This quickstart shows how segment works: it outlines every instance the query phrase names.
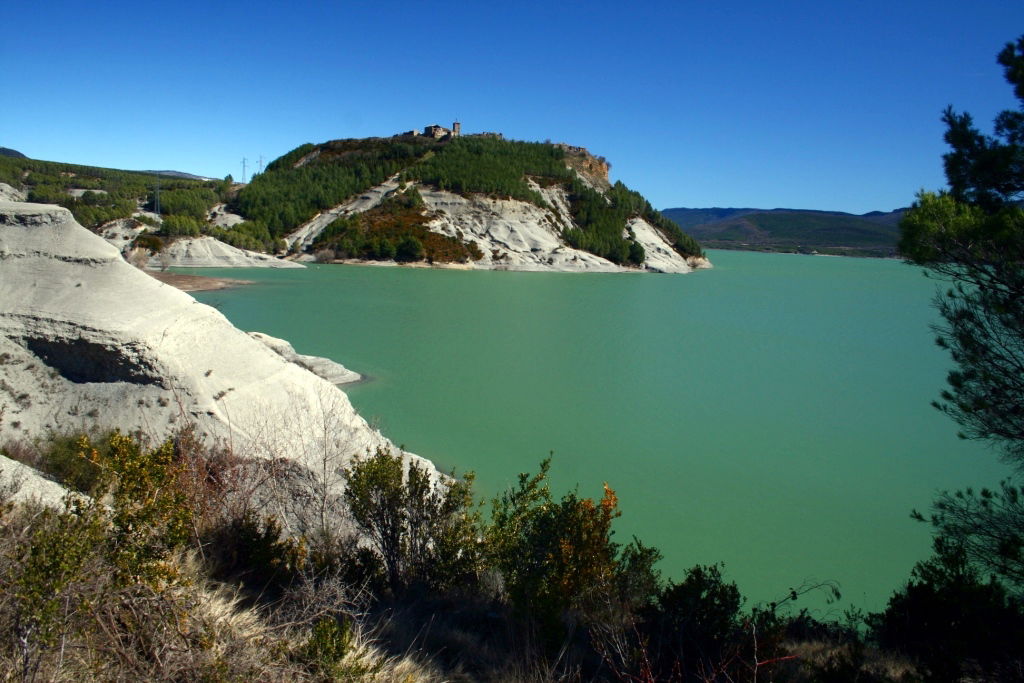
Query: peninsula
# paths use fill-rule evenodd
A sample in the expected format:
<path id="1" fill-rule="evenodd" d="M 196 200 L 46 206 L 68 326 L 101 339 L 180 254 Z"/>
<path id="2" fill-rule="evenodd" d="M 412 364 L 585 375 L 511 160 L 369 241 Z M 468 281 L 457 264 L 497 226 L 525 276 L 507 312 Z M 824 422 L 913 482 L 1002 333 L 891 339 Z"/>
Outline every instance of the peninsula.
<path id="1" fill-rule="evenodd" d="M 458 121 L 450 128 L 434 125 L 381 138 L 347 139 L 301 145 L 272 162 L 248 183 L 206 179 L 182 173 L 120 171 L 0 156 L 0 192 L 5 199 L 63 205 L 84 225 L 116 245 L 131 262 L 156 270 L 171 267 L 301 267 L 302 262 L 378 262 L 499 270 L 686 273 L 711 266 L 698 243 L 638 193 L 609 178 L 610 163 L 582 147 L 562 143 L 509 141 L 500 133 L 464 134 Z"/>

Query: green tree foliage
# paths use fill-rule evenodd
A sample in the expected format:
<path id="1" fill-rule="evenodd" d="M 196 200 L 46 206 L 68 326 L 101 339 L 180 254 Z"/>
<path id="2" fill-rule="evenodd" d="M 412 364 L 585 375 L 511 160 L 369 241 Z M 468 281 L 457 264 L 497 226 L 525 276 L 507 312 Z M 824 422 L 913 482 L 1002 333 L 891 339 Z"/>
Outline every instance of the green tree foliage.
<path id="1" fill-rule="evenodd" d="M 262 221 L 275 237 L 280 237 L 320 211 L 334 206 L 378 184 L 407 167 L 440 143 L 428 139 L 396 142 L 376 138 L 365 140 L 338 140 L 318 146 L 303 145 L 268 165 L 266 170 L 240 191 L 234 202 L 235 209 L 248 219 Z M 299 163 L 309 155 L 315 155 L 315 162 Z"/>
<path id="2" fill-rule="evenodd" d="M 246 221 L 227 228 L 220 228 L 208 225 L 204 228 L 204 233 L 230 245 L 238 248 L 271 253 L 283 250 L 281 240 L 273 236 L 265 225 L 258 221 Z"/>
<path id="3" fill-rule="evenodd" d="M 900 251 L 908 261 L 924 266 L 928 274 L 949 284 L 935 300 L 945 324 L 936 327 L 938 346 L 948 349 L 956 365 L 936 406 L 961 425 L 961 437 L 989 442 L 1016 468 L 1024 467 L 1024 211 L 1013 202 L 1024 193 L 1024 37 L 1000 51 L 998 60 L 1019 101 L 1018 110 L 1005 111 L 997 117 L 995 137 L 984 136 L 975 129 L 970 115 L 947 109 L 943 117 L 947 127 L 946 140 L 953 148 L 944 158 L 950 193 L 922 193 L 901 222 Z M 1021 487 L 1010 478 L 996 490 L 943 492 L 934 503 L 929 519 L 935 531 L 935 558 L 916 566 L 912 580 L 892 598 L 886 611 L 875 617 L 874 628 L 882 644 L 903 649 L 921 660 L 933 680 L 952 680 L 968 674 L 1000 677 L 1000 667 L 1011 664 L 1019 674 L 1023 621 L 1019 600 L 1009 600 L 1005 586 L 993 578 L 983 581 L 981 572 L 1000 577 L 1018 597 L 1024 586 L 1024 510 Z"/>
<path id="4" fill-rule="evenodd" d="M 134 247 L 145 249 L 154 254 L 161 252 L 165 247 L 164 241 L 159 237 L 155 235 L 146 233 L 142 233 L 134 240 Z"/>
<path id="5" fill-rule="evenodd" d="M 479 567 L 479 552 L 476 539 L 479 520 L 473 508 L 471 473 L 458 480 L 454 476 L 434 480 L 424 466 L 414 461 L 405 464 L 402 457 L 380 449 L 374 455 L 354 462 L 345 472 L 347 482 L 345 497 L 356 523 L 369 539 L 384 563 L 391 591 L 398 594 L 415 583 L 436 589 L 449 589 L 474 580 Z"/>
<path id="6" fill-rule="evenodd" d="M 1020 590 L 1024 585 L 1024 487 L 1011 480 L 1003 480 L 997 489 L 983 488 L 977 491 L 971 488 L 952 492 L 943 491 L 934 502 L 928 520 L 941 538 L 955 539 L 966 555 L 983 571 L 1002 578 L 1008 585 Z M 925 521 L 925 517 L 916 511 L 912 514 L 920 521 Z"/>
<path id="7" fill-rule="evenodd" d="M 358 258 L 370 260 L 395 260 L 408 262 L 426 259 L 431 262 L 464 262 L 481 258 L 482 254 L 474 244 L 434 232 L 427 227 L 430 217 L 425 211 L 422 198 L 416 188 L 408 188 L 387 198 L 376 207 L 360 214 L 338 218 L 325 228 L 313 243 L 313 250 L 332 249 L 339 258 Z"/>
<path id="8" fill-rule="evenodd" d="M 620 513 L 615 492 L 607 486 L 599 502 L 570 492 L 557 501 L 552 498 L 548 483 L 550 459 L 545 459 L 536 475 L 520 474 L 517 487 L 492 500 L 491 524 L 487 530 L 486 539 L 490 561 L 501 573 L 510 602 L 519 613 L 538 620 L 547 637 L 558 640 L 563 619 L 574 613 L 586 620 L 611 619 L 608 606 L 615 605 L 629 613 L 650 600 L 658 580 L 653 567 L 661 554 L 635 541 L 624 551 L 612 539 L 612 522 Z"/>
<path id="9" fill-rule="evenodd" d="M 425 255 L 425 251 L 422 243 L 414 235 L 407 235 L 402 237 L 395 247 L 394 255 L 394 259 L 399 262 L 408 262 L 419 261 L 423 259 Z"/>
<path id="10" fill-rule="evenodd" d="M 900 251 L 908 261 L 925 266 L 929 274 L 948 284 L 948 289 L 935 299 L 945 324 L 937 328 L 939 346 L 948 349 L 956 365 L 936 406 L 962 426 L 962 437 L 989 442 L 1016 467 L 1024 467 L 1024 211 L 1012 202 L 1024 193 L 1024 36 L 1000 51 L 997 58 L 1019 101 L 1018 110 L 1002 112 L 996 119 L 994 138 L 977 132 L 969 115 L 945 111 L 946 139 L 953 149 L 944 157 L 950 194 L 923 194 L 901 221 Z M 936 502 L 931 519 L 937 532 L 968 553 L 971 560 L 995 571 L 1019 590 L 1024 589 L 1021 554 L 1024 520 L 1018 502 L 1019 488 L 1010 480 L 998 491 L 944 493 Z"/>
<path id="11" fill-rule="evenodd" d="M 191 188 L 162 189 L 160 193 L 160 210 L 162 215 L 169 215 L 187 216 L 204 223 L 211 207 L 219 201 L 219 196 L 214 190 L 208 187 L 195 187 Z M 150 208 L 155 210 L 155 191 L 150 202 Z"/>
<path id="12" fill-rule="evenodd" d="M 952 149 L 944 157 L 944 165 L 952 196 L 959 201 L 977 205 L 989 212 L 1024 197 L 1024 109 L 1002 111 L 995 120 L 995 136 L 986 136 L 975 128 L 972 117 L 967 113 L 957 113 L 949 106 L 942 116 L 947 128 L 945 139 Z M 998 63 L 1003 67 L 1006 80 L 1013 86 L 1014 93 L 1020 103 L 1024 104 L 1024 35 L 1014 43 L 1008 43 L 997 56 Z"/>
<path id="13" fill-rule="evenodd" d="M 564 164 L 564 151 L 552 145 L 478 137 L 465 137 L 454 140 L 404 174 L 405 178 L 422 182 L 440 189 L 462 194 L 478 193 L 500 198 L 512 198 L 530 202 L 543 207 L 547 206 L 540 194 L 530 188 L 526 176 L 535 176 L 568 180 L 572 174 Z"/>
<path id="14" fill-rule="evenodd" d="M 569 185 L 569 198 L 573 219 L 577 227 L 565 231 L 564 235 L 571 246 L 588 251 L 618 264 L 640 266 L 645 256 L 642 246 L 635 241 L 635 235 L 627 230 L 628 221 L 633 218 L 642 218 L 659 230 L 677 252 L 685 256 L 701 256 L 703 252 L 694 240 L 683 233 L 675 223 L 661 215 L 638 193 L 627 188 L 621 181 L 617 181 L 606 193 L 600 193 L 578 179 L 574 179 Z"/>
<path id="15" fill-rule="evenodd" d="M 979 680 L 999 680 L 1015 671 L 1019 674 L 1021 644 L 1024 640 L 1024 615 L 1019 601 L 1011 598 L 1003 586 L 993 579 L 984 580 L 973 566 L 963 548 L 941 537 L 936 539 L 934 557 L 915 566 L 911 580 L 891 597 L 885 611 L 868 617 L 873 637 L 884 647 L 912 656 L 922 664 L 929 680 L 938 681 L 962 680 L 964 675 L 980 676 Z"/>
<path id="16" fill-rule="evenodd" d="M 642 637 L 647 642 L 650 667 L 655 680 L 669 680 L 683 672 L 696 679 L 714 679 L 717 671 L 724 673 L 733 667 L 724 667 L 737 643 L 743 640 L 741 612 L 742 597 L 735 583 L 725 581 L 719 565 L 692 567 L 681 582 L 669 582 L 658 595 L 656 603 L 645 611 L 641 627 Z"/>
<path id="17" fill-rule="evenodd" d="M 989 213 L 979 206 L 960 203 L 951 196 L 923 193 L 903 221 L 900 250 L 909 261 L 926 266 L 931 274 L 950 283 L 949 289 L 935 300 L 946 324 L 937 329 L 939 345 L 949 350 L 958 367 L 948 375 L 948 386 L 938 406 L 961 425 L 963 437 L 984 440 L 1001 449 L 1013 462 L 1024 462 L 1024 210 L 1010 205 Z"/>
<path id="18" fill-rule="evenodd" d="M 183 192 L 182 197 L 194 195 L 207 203 L 211 194 L 216 200 L 218 183 L 176 178 L 159 177 L 143 173 L 27 159 L 0 157 L 0 181 L 27 189 L 29 201 L 62 205 L 71 210 L 77 221 L 85 227 L 94 228 L 110 221 L 129 217 L 137 208 L 140 202 L 151 202 L 153 192 L 158 183 L 169 193 Z M 68 191 L 74 189 L 87 191 L 79 198 L 73 197 Z M 176 195 L 172 200 L 172 205 L 179 199 Z M 195 217 L 204 219 L 204 213 Z"/>
<path id="19" fill-rule="evenodd" d="M 639 195 L 618 182 L 606 196 L 583 183 L 567 166 L 564 149 L 548 143 L 532 143 L 484 137 L 463 137 L 442 141 L 404 137 L 391 139 L 341 140 L 319 145 L 303 145 L 272 163 L 267 170 L 240 192 L 235 205 L 242 215 L 264 222 L 275 237 L 283 234 L 324 209 L 337 205 L 400 171 L 404 180 L 418 182 L 452 192 L 522 200 L 550 209 L 531 181 L 542 187 L 565 184 L 571 192 L 574 226 L 565 228 L 564 238 L 572 245 L 625 265 L 642 265 L 645 253 L 632 234 L 626 234 L 627 221 L 635 216 L 647 220 L 684 256 L 702 256 L 699 245 Z M 332 249 L 343 258 L 393 259 L 392 252 L 408 234 L 423 243 L 425 259 L 436 261 L 462 261 L 483 256 L 468 244 L 460 250 L 453 239 L 444 244 L 426 237 L 427 229 L 410 230 L 410 223 L 424 224 L 420 207 L 408 207 L 404 217 L 389 209 L 397 229 L 381 226 L 379 213 L 369 219 L 374 226 L 339 218 L 317 240 L 312 250 Z"/>
<path id="20" fill-rule="evenodd" d="M 948 289 L 935 299 L 945 324 L 936 328 L 938 344 L 949 351 L 957 366 L 948 374 L 948 387 L 935 405 L 959 423 L 962 437 L 989 442 L 1017 467 L 1024 466 L 1024 211 L 1012 202 L 1024 192 L 1024 37 L 1000 51 L 998 60 L 1019 101 L 1018 109 L 1002 112 L 996 120 L 996 137 L 984 136 L 974 128 L 970 116 L 947 109 L 944 118 L 948 128 L 946 139 L 953 149 L 944 158 L 951 191 L 947 194 L 923 193 L 901 223 L 900 251 L 910 262 L 924 266 L 929 274 L 948 283 Z M 1024 519 L 1019 501 L 1020 489 L 1012 480 L 1003 483 L 999 491 L 963 491 L 942 494 L 935 502 L 930 520 L 937 534 L 965 552 L 969 560 L 999 575 L 1017 590 L 1024 590 L 1022 555 Z"/>
<path id="21" fill-rule="evenodd" d="M 168 215 L 164 217 L 160 232 L 167 237 L 183 236 L 189 237 L 200 236 L 202 225 L 199 220 L 189 215 Z"/>

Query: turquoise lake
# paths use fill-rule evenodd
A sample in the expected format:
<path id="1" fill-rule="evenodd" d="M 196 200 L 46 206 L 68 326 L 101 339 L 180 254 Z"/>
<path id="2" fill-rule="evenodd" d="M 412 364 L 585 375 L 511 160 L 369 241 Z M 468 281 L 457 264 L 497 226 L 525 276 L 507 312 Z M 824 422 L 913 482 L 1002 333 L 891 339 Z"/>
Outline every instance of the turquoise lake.
<path id="1" fill-rule="evenodd" d="M 488 500 L 553 451 L 553 488 L 560 493 L 578 484 L 580 495 L 599 497 L 605 481 L 618 493 L 623 514 L 615 526 L 621 543 L 635 535 L 662 550 L 664 575 L 679 578 L 688 566 L 721 562 L 751 604 L 776 599 L 809 580 L 838 582 L 844 600 L 827 606 L 821 594 L 797 602 L 832 617 L 848 605 L 878 610 L 930 548 L 929 528 L 908 518 L 913 507 L 925 511 L 938 489 L 996 484 L 1008 471 L 990 450 L 956 438 L 956 425 L 929 405 L 943 387 L 950 360 L 932 341 L 934 282 L 899 261 L 713 251 L 714 269 L 688 275 L 517 273 L 316 265 L 303 270 L 192 270 L 186 272 L 256 280 L 252 286 L 196 294 L 240 327 L 289 339 L 300 353 L 328 356 L 373 379 L 345 389 L 358 410 L 394 441 L 448 469 L 476 471 L 478 494 Z"/>

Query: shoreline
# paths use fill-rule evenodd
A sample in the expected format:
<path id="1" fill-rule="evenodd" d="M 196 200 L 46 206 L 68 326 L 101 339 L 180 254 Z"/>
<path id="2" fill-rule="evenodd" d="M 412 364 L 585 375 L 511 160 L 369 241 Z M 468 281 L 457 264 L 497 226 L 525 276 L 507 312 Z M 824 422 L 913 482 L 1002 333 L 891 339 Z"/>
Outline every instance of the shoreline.
<path id="1" fill-rule="evenodd" d="M 612 269 L 594 268 L 577 268 L 550 266 L 538 266 L 534 264 L 492 264 L 485 266 L 478 266 L 473 263 L 445 262 L 436 262 L 432 263 L 424 261 L 408 262 L 397 262 L 393 260 L 345 259 L 334 259 L 329 261 L 315 262 L 307 262 L 311 265 L 321 265 L 325 266 L 338 265 L 441 270 L 461 271 L 539 273 L 555 273 L 578 274 L 592 273 L 609 274 L 689 274 L 714 268 L 708 259 L 700 259 L 704 262 L 695 266 L 689 266 L 693 269 L 684 273 L 676 272 L 666 272 L 653 269 L 616 266 Z"/>
<path id="2" fill-rule="evenodd" d="M 185 292 L 208 291 L 219 290 L 254 284 L 254 281 L 248 280 L 197 275 L 158 271 L 145 270 L 145 272 L 162 283 L 173 286 Z"/>

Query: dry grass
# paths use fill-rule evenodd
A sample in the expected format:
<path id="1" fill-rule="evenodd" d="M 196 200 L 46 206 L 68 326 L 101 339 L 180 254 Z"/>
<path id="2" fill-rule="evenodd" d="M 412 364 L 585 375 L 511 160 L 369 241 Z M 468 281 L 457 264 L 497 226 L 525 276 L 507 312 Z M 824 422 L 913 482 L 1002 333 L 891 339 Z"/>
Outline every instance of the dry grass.
<path id="1" fill-rule="evenodd" d="M 857 680 L 909 681 L 921 679 L 912 661 L 891 652 L 879 650 L 873 647 L 865 647 L 862 652 L 857 652 L 854 647 L 846 643 L 837 643 L 824 640 L 810 640 L 797 642 L 786 642 L 783 647 L 797 657 L 800 667 L 792 670 L 785 680 L 800 681 L 820 680 L 818 676 L 811 673 L 841 668 Z"/>

